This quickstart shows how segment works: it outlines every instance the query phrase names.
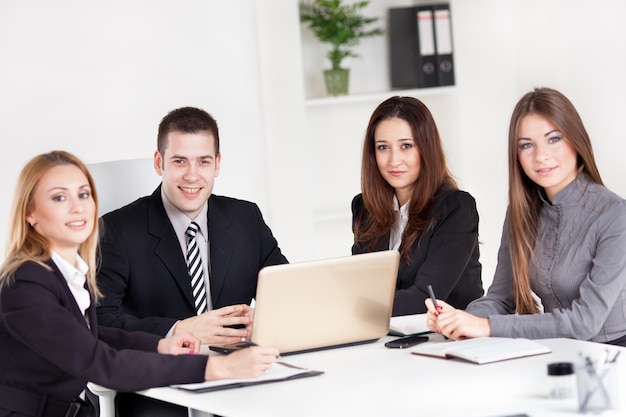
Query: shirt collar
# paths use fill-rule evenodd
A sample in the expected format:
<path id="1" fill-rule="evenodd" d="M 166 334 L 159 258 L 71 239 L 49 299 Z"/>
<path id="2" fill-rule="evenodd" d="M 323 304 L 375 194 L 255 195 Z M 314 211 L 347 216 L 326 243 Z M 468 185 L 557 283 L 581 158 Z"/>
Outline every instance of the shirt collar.
<path id="1" fill-rule="evenodd" d="M 80 256 L 76 253 L 76 266 L 72 265 L 57 253 L 55 251 L 51 251 L 51 257 L 67 281 L 71 281 L 74 283 L 80 283 L 84 284 L 85 280 L 85 276 L 88 270 L 88 266 Z"/>
<path id="2" fill-rule="evenodd" d="M 399 211 L 401 216 L 404 217 L 407 215 L 409 206 L 410 200 L 400 207 L 399 206 L 399 202 L 397 196 L 394 196 L 393 201 L 393 207 L 394 211 L 398 212 Z"/>
<path id="3" fill-rule="evenodd" d="M 162 188 L 161 190 L 161 195 L 165 211 L 175 231 L 182 232 L 182 236 L 185 236 L 185 232 L 192 220 L 199 224 L 201 237 L 206 241 L 208 236 L 208 199 L 205 203 L 199 214 L 195 219 L 191 219 L 172 204 L 167 198 Z"/>
<path id="4" fill-rule="evenodd" d="M 538 187 L 538 192 L 541 199 L 545 204 L 556 206 L 571 203 L 578 204 L 585 191 L 591 182 L 586 173 L 580 172 L 565 188 L 556 194 L 551 202 L 548 201 L 542 189 Z"/>

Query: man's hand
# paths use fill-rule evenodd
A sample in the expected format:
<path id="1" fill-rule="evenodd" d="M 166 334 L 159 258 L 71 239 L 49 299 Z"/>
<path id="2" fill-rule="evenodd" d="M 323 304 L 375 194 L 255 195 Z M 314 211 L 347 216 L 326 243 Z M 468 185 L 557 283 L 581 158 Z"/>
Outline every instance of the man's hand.
<path id="1" fill-rule="evenodd" d="M 173 329 L 173 335 L 184 333 L 190 333 L 201 340 L 202 344 L 222 344 L 239 342 L 243 338 L 249 338 L 251 333 L 253 309 L 247 305 L 243 304 L 228 306 L 179 321 Z M 240 325 L 246 326 L 243 328 L 232 328 L 225 326 Z"/>

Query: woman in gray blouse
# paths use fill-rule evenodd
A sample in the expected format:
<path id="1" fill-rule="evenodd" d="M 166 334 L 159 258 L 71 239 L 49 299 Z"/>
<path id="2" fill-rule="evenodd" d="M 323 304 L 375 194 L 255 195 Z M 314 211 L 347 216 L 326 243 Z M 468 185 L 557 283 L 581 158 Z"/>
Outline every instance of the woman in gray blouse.
<path id="1" fill-rule="evenodd" d="M 596 165 L 590 140 L 579 115 L 570 101 L 559 92 L 548 88 L 538 88 L 522 97 L 514 109 L 509 128 L 509 205 L 504 225 L 495 276 L 486 296 L 472 302 L 464 311 L 455 309 L 444 302 L 438 302 L 438 309 L 427 299 L 429 328 L 453 339 L 489 336 L 538 338 L 564 337 L 626 346 L 626 200 L 605 188 Z"/>

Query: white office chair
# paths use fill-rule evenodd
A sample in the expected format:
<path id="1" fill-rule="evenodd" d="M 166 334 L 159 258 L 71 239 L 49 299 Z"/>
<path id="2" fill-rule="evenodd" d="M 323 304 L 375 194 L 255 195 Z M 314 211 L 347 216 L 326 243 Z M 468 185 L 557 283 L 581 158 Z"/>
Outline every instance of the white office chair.
<path id="1" fill-rule="evenodd" d="M 141 158 L 139 159 L 120 160 L 89 164 L 87 166 L 94 178 L 99 198 L 99 215 L 103 215 L 110 211 L 121 207 L 129 203 L 142 196 L 150 195 L 160 182 L 160 178 L 156 173 L 153 167 L 153 158 Z"/>
<path id="2" fill-rule="evenodd" d="M 94 178 L 99 200 L 99 216 L 110 211 L 121 207 L 142 196 L 151 194 L 160 181 L 160 177 L 154 172 L 152 158 L 110 161 L 86 165 Z M 91 392 L 98 396 L 99 401 L 100 417 L 115 417 L 115 391 L 90 382 L 87 386 Z"/>
<path id="3" fill-rule="evenodd" d="M 89 382 L 87 388 L 94 394 L 98 396 L 99 408 L 99 417 L 115 417 L 115 399 L 116 391 L 110 389 L 93 383 Z"/>

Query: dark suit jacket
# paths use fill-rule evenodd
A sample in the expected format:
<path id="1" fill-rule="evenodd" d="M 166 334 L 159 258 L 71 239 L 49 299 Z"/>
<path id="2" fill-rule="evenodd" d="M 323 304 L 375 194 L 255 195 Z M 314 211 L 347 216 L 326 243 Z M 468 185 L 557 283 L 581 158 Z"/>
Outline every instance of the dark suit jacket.
<path id="1" fill-rule="evenodd" d="M 132 332 L 98 326 L 94 307 L 87 308 L 90 327 L 81 312 L 63 276 L 52 261 L 48 261 L 51 271 L 34 262 L 28 262 L 17 269 L 13 283 L 0 289 L 0 385 L 9 386 L 32 393 L 45 394 L 58 400 L 68 402 L 84 390 L 87 382 L 91 381 L 121 391 L 132 391 L 178 383 L 203 382 L 207 358 L 200 355 L 185 355 L 177 356 L 156 354 L 156 348 L 159 337 L 141 332 Z M 3 408 L 0 403 L 0 416 Z"/>
<path id="2" fill-rule="evenodd" d="M 191 286 L 184 255 L 163 205 L 160 185 L 151 196 L 141 198 L 127 206 L 109 213 L 103 216 L 103 236 L 101 240 L 102 264 L 98 274 L 98 284 L 106 297 L 97 308 L 100 324 L 132 330 L 141 330 L 164 336 L 177 320 L 195 316 Z M 268 265 L 287 263 L 255 203 L 214 195 L 210 195 L 208 207 L 211 270 L 210 283 L 211 297 L 214 308 L 243 303 L 247 305 L 256 294 L 257 277 L 259 270 Z"/>
<path id="3" fill-rule="evenodd" d="M 478 230 L 478 216 L 474 198 L 468 193 L 443 186 L 436 194 L 433 206 L 435 221 L 434 227 L 422 235 L 410 250 L 410 264 L 401 256 L 393 310 L 393 316 L 422 313 L 426 312 L 424 300 L 429 297 L 427 285 L 431 284 L 437 297 L 460 309 L 464 309 L 470 301 L 482 296 L 484 292 L 481 279 L 481 265 L 479 261 Z M 360 215 L 365 209 L 361 193 L 352 200 L 353 230 Z M 389 232 L 368 251 L 379 251 L 389 249 Z M 352 254 L 365 253 L 368 242 L 359 242 L 352 246 Z"/>

